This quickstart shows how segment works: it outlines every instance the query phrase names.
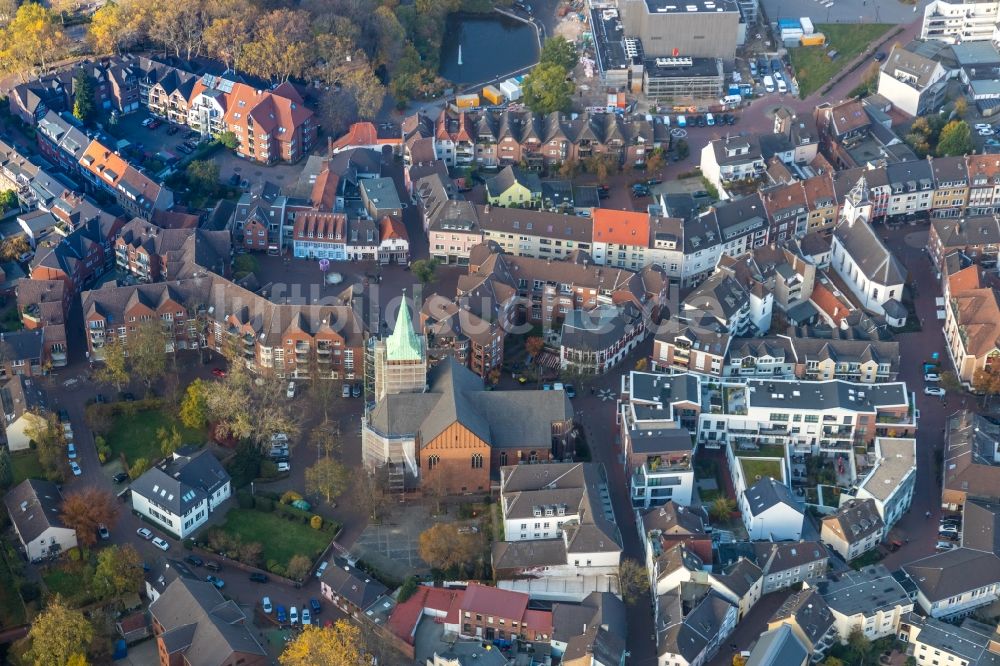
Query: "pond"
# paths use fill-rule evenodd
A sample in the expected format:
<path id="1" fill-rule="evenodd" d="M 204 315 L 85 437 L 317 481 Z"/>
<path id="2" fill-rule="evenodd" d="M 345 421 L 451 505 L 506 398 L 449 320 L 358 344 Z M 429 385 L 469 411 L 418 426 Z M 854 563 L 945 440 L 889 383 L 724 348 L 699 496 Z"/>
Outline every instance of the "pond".
<path id="1" fill-rule="evenodd" d="M 525 23 L 497 14 L 458 14 L 449 15 L 446 24 L 446 31 L 441 52 L 441 63 L 439 72 L 442 77 L 458 84 L 470 84 L 489 81 L 510 74 L 537 62 L 538 44 L 535 28 Z"/>

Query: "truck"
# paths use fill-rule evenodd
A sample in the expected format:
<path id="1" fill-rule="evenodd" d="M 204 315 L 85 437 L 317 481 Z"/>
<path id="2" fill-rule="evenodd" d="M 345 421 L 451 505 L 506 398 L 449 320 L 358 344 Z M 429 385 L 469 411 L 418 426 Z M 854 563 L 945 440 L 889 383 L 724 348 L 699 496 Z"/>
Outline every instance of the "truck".
<path id="1" fill-rule="evenodd" d="M 771 93 L 775 92 L 775 86 L 774 79 L 769 75 L 764 77 L 764 85 L 766 92 Z"/>
<path id="2" fill-rule="evenodd" d="M 726 107 L 738 107 L 742 102 L 742 96 L 739 94 L 729 94 L 722 98 L 720 101 L 721 104 Z"/>
<path id="3" fill-rule="evenodd" d="M 456 106 L 460 108 L 476 108 L 480 105 L 479 96 L 475 94 L 467 94 L 465 95 L 458 95 L 456 98 Z"/>
<path id="4" fill-rule="evenodd" d="M 825 35 L 822 33 L 814 33 L 812 34 L 808 34 L 803 36 L 800 41 L 802 46 L 821 46 L 825 45 Z"/>

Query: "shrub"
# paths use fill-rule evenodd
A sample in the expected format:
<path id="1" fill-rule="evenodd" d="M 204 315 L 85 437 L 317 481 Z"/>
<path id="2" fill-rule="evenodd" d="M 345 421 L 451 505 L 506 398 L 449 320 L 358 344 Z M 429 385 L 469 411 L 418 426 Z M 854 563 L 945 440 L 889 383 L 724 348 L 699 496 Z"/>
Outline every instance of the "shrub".
<path id="1" fill-rule="evenodd" d="M 400 603 L 404 602 L 415 594 L 418 588 L 417 580 L 412 576 L 408 577 L 400 588 L 397 601 Z"/>
<path id="2" fill-rule="evenodd" d="M 182 545 L 184 549 L 189 551 L 193 550 L 194 546 L 194 541 L 191 537 L 183 540 Z"/>
<path id="3" fill-rule="evenodd" d="M 270 460 L 263 460 L 260 464 L 260 477 L 266 479 L 271 479 L 278 476 L 277 464 Z"/>
<path id="4" fill-rule="evenodd" d="M 243 509 L 250 509 L 254 508 L 254 497 L 248 492 L 244 490 L 238 490 L 236 493 L 238 506 Z"/>
<path id="5" fill-rule="evenodd" d="M 25 603 L 29 603 L 40 598 L 41 595 L 39 586 L 35 583 L 30 581 L 22 581 L 19 585 L 19 593 Z"/>
<path id="6" fill-rule="evenodd" d="M 302 500 L 303 498 L 300 494 L 292 490 L 288 490 L 281 497 L 280 502 L 286 505 L 296 501 Z"/>
<path id="7" fill-rule="evenodd" d="M 271 512 L 274 510 L 275 504 L 273 500 L 266 497 L 256 496 L 254 499 L 255 508 L 260 511 L 267 512 Z"/>
<path id="8" fill-rule="evenodd" d="M 286 568 L 279 563 L 274 562 L 274 563 L 269 565 L 268 570 L 270 572 L 280 576 L 286 576 Z"/>
<path id="9" fill-rule="evenodd" d="M 275 510 L 281 515 L 287 519 L 299 522 L 305 524 L 309 521 L 311 514 L 305 511 L 289 506 L 282 504 L 275 505 Z"/>
<path id="10" fill-rule="evenodd" d="M 323 525 L 323 520 L 321 516 L 314 514 L 310 519 L 310 525 L 313 529 L 318 530 L 322 529 Z"/>
<path id="11" fill-rule="evenodd" d="M 76 562 L 80 561 L 81 557 L 81 553 L 79 547 L 73 547 L 68 551 L 69 553 L 70 560 Z"/>

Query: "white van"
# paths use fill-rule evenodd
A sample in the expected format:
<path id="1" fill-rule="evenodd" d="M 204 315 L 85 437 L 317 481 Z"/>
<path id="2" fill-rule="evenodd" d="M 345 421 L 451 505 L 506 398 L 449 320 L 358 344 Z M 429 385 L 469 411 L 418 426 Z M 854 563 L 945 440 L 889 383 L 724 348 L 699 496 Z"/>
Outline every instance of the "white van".
<path id="1" fill-rule="evenodd" d="M 775 88 L 774 79 L 769 75 L 764 77 L 764 85 L 766 92 L 771 93 L 775 92 Z"/>
<path id="2" fill-rule="evenodd" d="M 727 95 L 720 100 L 723 106 L 728 106 L 735 107 L 739 106 L 742 102 L 742 95 Z"/>
<path id="3" fill-rule="evenodd" d="M 777 81 L 778 92 L 782 93 L 786 93 L 788 90 L 786 83 L 783 79 L 781 79 Z"/>
<path id="4" fill-rule="evenodd" d="M 670 116 L 668 115 L 664 115 L 663 118 L 663 123 L 666 127 L 670 127 Z"/>

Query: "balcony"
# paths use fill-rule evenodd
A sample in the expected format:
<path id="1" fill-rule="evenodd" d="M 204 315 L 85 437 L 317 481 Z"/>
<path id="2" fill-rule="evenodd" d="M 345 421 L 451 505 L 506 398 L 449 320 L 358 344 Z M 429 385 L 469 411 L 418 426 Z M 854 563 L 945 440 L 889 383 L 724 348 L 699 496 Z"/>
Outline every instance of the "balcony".
<path id="1" fill-rule="evenodd" d="M 31 322 L 37 325 L 41 325 L 42 322 L 40 313 L 40 309 L 37 304 L 28 304 L 22 310 L 22 319 L 26 322 Z"/>
<path id="2" fill-rule="evenodd" d="M 298 342 L 295 345 L 295 350 L 296 354 L 304 353 L 308 353 L 311 348 L 310 343 Z"/>

